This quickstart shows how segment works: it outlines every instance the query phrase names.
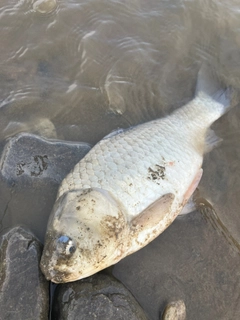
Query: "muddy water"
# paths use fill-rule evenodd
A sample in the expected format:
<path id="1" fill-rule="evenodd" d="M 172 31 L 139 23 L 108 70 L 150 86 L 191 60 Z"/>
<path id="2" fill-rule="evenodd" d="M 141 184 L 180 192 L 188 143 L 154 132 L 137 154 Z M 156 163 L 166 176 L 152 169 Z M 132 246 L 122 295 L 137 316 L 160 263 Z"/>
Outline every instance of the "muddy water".
<path id="1" fill-rule="evenodd" d="M 192 99 L 194 93 L 197 72 L 202 61 L 207 60 L 226 84 L 240 89 L 240 5 L 238 0 L 221 1 L 213 0 L 179 1 L 175 0 L 163 1 L 152 0 L 116 1 L 91 0 L 85 1 L 41 0 L 1 0 L 0 7 L 0 145 L 2 149 L 6 140 L 20 132 L 36 133 L 48 138 L 95 143 L 112 130 L 120 127 L 124 128 L 165 115 Z M 215 131 L 223 140 L 222 144 L 206 156 L 204 162 L 204 173 L 200 188 L 201 195 L 207 198 L 213 205 L 227 236 L 233 237 L 236 244 L 240 243 L 239 193 L 240 189 L 240 108 L 237 106 L 213 125 Z M 0 196 L 3 205 L 0 211 L 1 227 L 7 227 L 15 220 L 10 217 L 18 214 L 19 201 L 9 209 Z M 34 225 L 34 215 L 30 216 L 26 206 L 24 221 L 30 219 L 30 225 Z M 28 190 L 23 188 L 21 192 L 28 198 Z M 50 212 L 54 199 L 50 199 L 48 208 Z M 46 221 L 37 227 L 45 229 Z"/>

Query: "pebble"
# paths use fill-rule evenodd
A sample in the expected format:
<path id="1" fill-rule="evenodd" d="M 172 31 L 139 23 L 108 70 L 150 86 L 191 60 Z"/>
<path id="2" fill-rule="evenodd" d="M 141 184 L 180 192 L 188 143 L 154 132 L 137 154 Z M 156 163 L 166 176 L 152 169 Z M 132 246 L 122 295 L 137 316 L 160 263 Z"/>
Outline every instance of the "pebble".
<path id="1" fill-rule="evenodd" d="M 167 304 L 162 317 L 162 320 L 185 320 L 186 318 L 186 308 L 185 304 L 183 300 L 179 300 L 177 301 L 173 301 Z"/>
<path id="2" fill-rule="evenodd" d="M 33 10 L 40 13 L 45 14 L 46 14 L 50 13 L 56 9 L 57 5 L 57 1 L 55 0 L 38 0 L 34 2 L 33 6 Z"/>

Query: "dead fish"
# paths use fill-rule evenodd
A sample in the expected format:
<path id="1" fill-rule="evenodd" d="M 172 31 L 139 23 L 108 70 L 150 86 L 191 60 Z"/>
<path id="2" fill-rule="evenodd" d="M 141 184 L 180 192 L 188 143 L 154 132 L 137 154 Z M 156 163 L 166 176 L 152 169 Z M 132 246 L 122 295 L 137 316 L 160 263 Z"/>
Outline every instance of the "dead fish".
<path id="1" fill-rule="evenodd" d="M 175 301 L 168 303 L 163 313 L 162 320 L 185 320 L 186 318 L 186 309 L 185 304 L 183 300 L 177 300 L 179 301 Z"/>
<path id="2" fill-rule="evenodd" d="M 169 116 L 142 124 L 132 128 L 108 135 L 91 149 L 89 153 L 76 165 L 70 174 L 63 180 L 58 192 L 57 198 L 48 223 L 43 254 L 41 260 L 41 269 L 46 278 L 56 283 L 70 282 L 87 277 L 107 267 L 116 263 L 128 255 L 144 247 L 161 233 L 171 224 L 181 211 L 196 188 L 202 176 L 202 168 L 203 154 L 216 140 L 212 131 L 208 131 L 211 124 L 226 112 L 230 107 L 231 89 L 223 89 L 216 77 L 212 74 L 207 65 L 203 65 L 199 72 L 195 99 L 178 109 Z"/>

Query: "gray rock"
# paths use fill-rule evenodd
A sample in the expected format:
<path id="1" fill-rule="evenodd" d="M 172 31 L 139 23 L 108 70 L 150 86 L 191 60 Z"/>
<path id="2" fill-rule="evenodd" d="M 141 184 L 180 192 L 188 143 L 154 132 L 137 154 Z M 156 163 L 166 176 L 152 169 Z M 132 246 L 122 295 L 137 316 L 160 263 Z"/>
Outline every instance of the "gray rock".
<path id="1" fill-rule="evenodd" d="M 134 295 L 151 320 L 158 320 L 168 301 L 184 300 L 186 307 L 187 319 L 208 320 L 216 319 L 223 320 L 239 319 L 240 309 L 239 291 L 240 287 L 240 256 L 236 249 L 219 230 L 217 221 L 212 222 L 198 212 L 194 212 L 185 216 L 180 217 L 154 241 L 139 251 L 127 257 L 114 266 L 113 273 Z"/>
<path id="2" fill-rule="evenodd" d="M 49 298 L 48 295 L 48 283 L 45 279 L 39 268 L 39 263 L 42 250 L 42 246 L 36 238 L 28 231 L 22 227 L 15 227 L 1 237 L 0 242 L 0 320 L 17 320 L 21 319 L 28 320 L 43 320 L 48 319 Z"/>
<path id="3" fill-rule="evenodd" d="M 209 153 L 205 155 L 203 167 L 203 171 L 204 173 L 200 185 L 200 194 L 214 204 L 214 208 L 219 218 L 240 247 L 240 217 L 239 213 L 240 199 L 239 195 L 240 189 L 240 145 L 239 141 L 240 137 L 240 110 L 239 106 L 232 110 L 213 125 L 213 129 L 216 134 L 223 139 L 222 143 L 219 146 Z"/>
<path id="4" fill-rule="evenodd" d="M 40 136 L 51 139 L 56 139 L 57 135 L 55 127 L 53 123 L 49 119 L 45 118 L 32 118 L 24 122 L 22 121 L 10 121 L 3 131 L 4 138 L 8 138 L 15 135 L 20 133 L 21 132 L 26 132 L 40 135 Z"/>
<path id="5" fill-rule="evenodd" d="M 66 142 L 55 140 L 48 140 L 36 135 L 26 133 L 22 133 L 9 140 L 3 151 L 0 163 L 1 171 L 2 176 L 9 181 L 16 183 L 30 184 L 37 185 L 40 179 L 33 180 L 33 177 L 38 177 L 42 180 L 47 180 L 46 184 L 52 181 L 58 184 L 62 181 L 63 178 L 69 171 L 90 149 L 90 145 L 85 143 Z"/>
<path id="6" fill-rule="evenodd" d="M 131 294 L 121 283 L 111 276 L 101 273 L 100 273 L 93 276 L 76 282 L 59 285 L 56 290 L 54 300 L 52 318 L 54 320 L 61 320 L 66 319 L 71 320 L 75 319 L 82 320 L 91 320 L 95 319 L 102 320 L 124 320 L 128 319 L 135 320 L 148 320 L 142 309 Z"/>
<path id="7" fill-rule="evenodd" d="M 9 140 L 5 146 L 0 161 L 0 189 L 1 187 L 0 201 L 2 208 L 0 215 L 0 232 L 7 227 L 11 227 L 18 224 L 23 224 L 29 227 L 40 240 L 43 241 L 48 218 L 55 200 L 58 187 L 61 181 L 74 166 L 90 149 L 90 145 L 86 143 L 76 143 L 53 140 L 48 140 L 32 134 L 22 133 Z"/>

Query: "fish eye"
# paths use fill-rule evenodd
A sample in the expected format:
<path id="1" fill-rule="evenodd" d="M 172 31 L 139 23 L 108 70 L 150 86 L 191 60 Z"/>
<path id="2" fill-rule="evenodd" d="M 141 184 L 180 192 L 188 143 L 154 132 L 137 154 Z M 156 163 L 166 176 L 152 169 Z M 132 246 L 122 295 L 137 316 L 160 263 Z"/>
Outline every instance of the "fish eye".
<path id="1" fill-rule="evenodd" d="M 59 250 L 61 254 L 71 255 L 72 254 L 76 251 L 76 246 L 74 244 L 73 240 L 69 237 L 65 235 L 61 236 L 60 236 L 57 241 L 58 245 L 58 250 Z"/>
<path id="2" fill-rule="evenodd" d="M 70 241 L 68 245 L 66 247 L 65 253 L 68 255 L 72 254 L 76 251 L 76 247 L 73 245 L 73 241 Z"/>

